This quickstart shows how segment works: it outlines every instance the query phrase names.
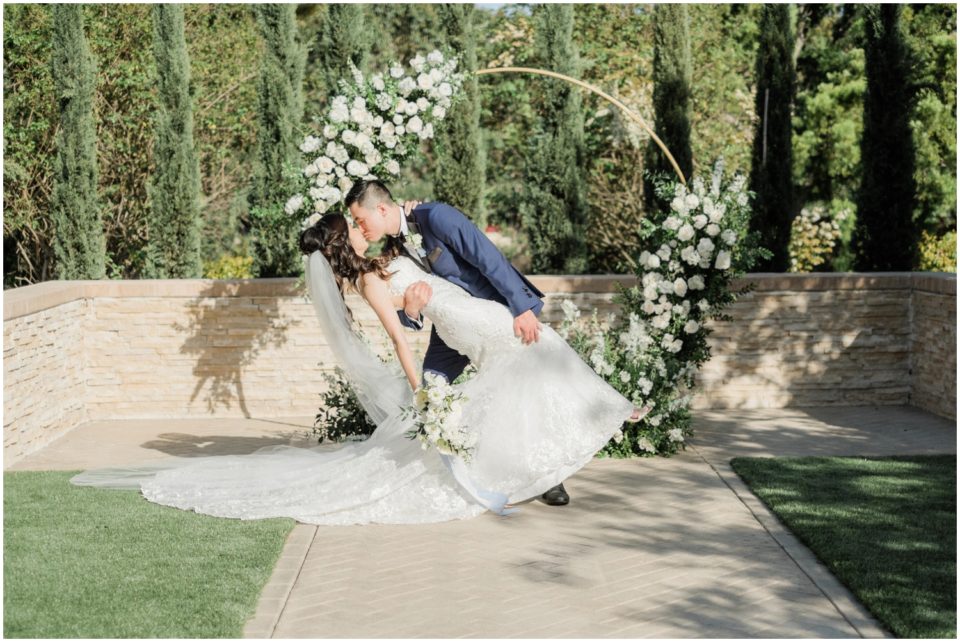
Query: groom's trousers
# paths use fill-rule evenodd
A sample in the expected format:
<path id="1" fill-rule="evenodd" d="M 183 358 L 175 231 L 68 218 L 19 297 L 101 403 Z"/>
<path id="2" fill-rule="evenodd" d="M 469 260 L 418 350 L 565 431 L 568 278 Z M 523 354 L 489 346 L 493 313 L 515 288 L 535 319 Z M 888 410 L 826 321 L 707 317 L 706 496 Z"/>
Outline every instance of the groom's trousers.
<path id="1" fill-rule="evenodd" d="M 463 371 L 470 362 L 469 358 L 461 354 L 444 343 L 437 333 L 436 328 L 432 327 L 428 349 L 424 359 L 423 370 L 424 374 L 431 372 L 438 373 L 445 377 L 447 381 L 452 383 Z"/>

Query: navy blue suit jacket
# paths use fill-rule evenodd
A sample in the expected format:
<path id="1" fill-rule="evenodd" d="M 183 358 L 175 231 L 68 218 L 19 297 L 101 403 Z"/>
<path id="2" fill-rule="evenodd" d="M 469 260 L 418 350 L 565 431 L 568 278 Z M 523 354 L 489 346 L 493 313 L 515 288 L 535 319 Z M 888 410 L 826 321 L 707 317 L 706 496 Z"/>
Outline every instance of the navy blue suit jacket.
<path id="1" fill-rule="evenodd" d="M 542 311 L 544 294 L 525 278 L 478 228 L 474 223 L 455 207 L 443 203 L 429 202 L 417 206 L 408 218 L 417 224 L 422 240 L 422 248 L 432 259 L 429 264 L 434 274 L 465 289 L 473 296 L 499 302 L 508 308 L 515 318 L 529 309 L 537 316 Z M 443 374 L 452 382 L 469 361 L 444 344 L 433 331 L 423 370 L 434 370 Z M 403 326 L 416 330 L 422 329 L 422 320 L 412 321 L 402 309 L 397 313 Z M 459 360 L 452 358 L 451 353 L 461 356 Z"/>

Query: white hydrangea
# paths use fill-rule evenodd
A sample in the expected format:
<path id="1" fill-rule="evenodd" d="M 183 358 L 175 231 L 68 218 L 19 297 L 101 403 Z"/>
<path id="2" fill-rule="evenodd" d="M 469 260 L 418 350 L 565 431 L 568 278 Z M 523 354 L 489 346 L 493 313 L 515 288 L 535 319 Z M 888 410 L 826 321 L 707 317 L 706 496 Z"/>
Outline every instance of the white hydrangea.
<path id="1" fill-rule="evenodd" d="M 674 428 L 668 431 L 668 437 L 671 441 L 680 442 L 684 441 L 682 430 L 679 428 Z"/>
<path id="2" fill-rule="evenodd" d="M 321 139 L 318 138 L 311 135 L 308 135 L 304 140 L 300 147 L 300 150 L 305 153 L 311 153 L 319 149 L 321 144 Z"/>
<path id="3" fill-rule="evenodd" d="M 698 243 L 697 247 L 697 251 L 702 255 L 708 256 L 715 248 L 714 243 L 708 238 L 702 238 Z"/>
<path id="4" fill-rule="evenodd" d="M 410 66 L 418 73 L 422 72 L 425 66 L 426 60 L 421 54 L 417 54 L 414 58 L 410 60 Z"/>
<path id="5" fill-rule="evenodd" d="M 400 168 L 399 163 L 395 160 L 391 159 L 385 163 L 385 168 L 390 174 L 397 175 L 400 173 Z"/>
<path id="6" fill-rule="evenodd" d="M 300 194 L 296 194 L 285 203 L 284 210 L 287 215 L 292 215 L 302 208 L 304 201 L 304 197 Z"/>
<path id="7" fill-rule="evenodd" d="M 684 332 L 688 334 L 692 334 L 698 331 L 700 327 L 699 323 L 695 320 L 692 319 L 687 321 L 683 328 Z"/>
<path id="8" fill-rule="evenodd" d="M 702 276 L 697 274 L 690 277 L 688 281 L 688 286 L 690 290 L 702 290 L 705 288 L 705 284 L 704 280 Z"/>
<path id="9" fill-rule="evenodd" d="M 721 239 L 728 245 L 732 246 L 736 241 L 736 233 L 731 229 L 725 229 L 721 235 Z"/>
<path id="10" fill-rule="evenodd" d="M 655 453 L 656 449 L 652 442 L 646 437 L 640 437 L 637 441 L 637 446 L 643 450 L 648 452 Z"/>
<path id="11" fill-rule="evenodd" d="M 680 227 L 682 223 L 681 219 L 675 216 L 671 215 L 664 220 L 663 225 L 664 228 L 672 231 L 676 231 Z"/>
<path id="12" fill-rule="evenodd" d="M 689 224 L 685 224 L 678 230 L 678 240 L 682 242 L 688 241 L 695 236 L 695 232 L 693 227 Z M 691 195 L 695 198 L 695 195 Z"/>
<path id="13" fill-rule="evenodd" d="M 404 71 L 402 67 L 398 64 L 393 64 L 390 68 L 389 72 L 391 77 L 395 79 L 399 79 L 404 75 Z"/>
<path id="14" fill-rule="evenodd" d="M 715 223 L 710 223 L 706 228 L 706 232 L 709 236 L 713 237 L 717 235 L 720 231 L 719 226 Z"/>
<path id="15" fill-rule="evenodd" d="M 439 50 L 434 50 L 427 55 L 427 62 L 434 66 L 439 66 L 444 62 L 444 58 L 442 54 Z"/>
<path id="16" fill-rule="evenodd" d="M 409 76 L 405 76 L 398 84 L 398 88 L 402 96 L 406 97 L 416 88 L 417 84 L 415 80 Z"/>

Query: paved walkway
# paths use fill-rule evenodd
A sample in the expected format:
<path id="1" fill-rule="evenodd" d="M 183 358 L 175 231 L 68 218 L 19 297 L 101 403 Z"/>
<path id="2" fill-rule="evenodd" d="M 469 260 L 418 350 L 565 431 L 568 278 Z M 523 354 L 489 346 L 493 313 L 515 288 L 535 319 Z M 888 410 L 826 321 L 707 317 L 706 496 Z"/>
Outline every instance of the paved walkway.
<path id="1" fill-rule="evenodd" d="M 485 514 L 472 520 L 420 526 L 321 527 L 297 525 L 245 631 L 247 637 L 305 638 L 310 637 L 622 637 L 891 637 L 742 484 L 727 462 L 733 456 L 815 455 L 869 455 L 956 452 L 956 423 L 908 406 L 697 411 L 691 447 L 677 457 L 594 461 L 565 484 L 573 499 L 568 507 L 550 507 L 538 502 L 525 503 L 518 514 L 505 518 Z M 281 422 L 246 420 L 159 420 L 87 423 L 11 469 L 71 469 L 127 463 L 175 454 L 248 452 L 269 443 L 309 443 L 302 434 L 310 420 Z"/>

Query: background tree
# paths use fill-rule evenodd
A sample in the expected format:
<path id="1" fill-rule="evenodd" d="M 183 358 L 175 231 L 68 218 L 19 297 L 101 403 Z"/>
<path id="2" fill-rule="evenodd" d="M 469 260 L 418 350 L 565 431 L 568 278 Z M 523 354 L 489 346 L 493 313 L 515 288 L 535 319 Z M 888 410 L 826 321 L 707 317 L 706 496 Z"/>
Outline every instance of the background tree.
<path id="1" fill-rule="evenodd" d="M 912 61 L 902 31 L 901 22 L 902 6 L 893 4 L 864 5 L 866 92 L 864 107 L 864 125 L 861 149 L 863 176 L 857 200 L 857 223 L 853 238 L 857 269 L 867 271 L 891 270 L 904 271 L 912 269 L 916 261 L 918 233 L 913 217 L 917 187 L 914 178 L 915 154 L 910 125 L 910 117 L 915 94 L 911 72 Z"/>
<path id="2" fill-rule="evenodd" d="M 566 82 L 543 78 L 541 96 L 541 130 L 534 138 L 525 159 L 524 191 L 520 210 L 524 229 L 530 240 L 533 271 L 539 273 L 579 273 L 588 269 L 584 226 L 586 217 L 585 180 L 582 169 L 585 165 L 583 122 L 579 90 Z M 574 7 L 570 5 L 547 5 L 537 5 L 534 15 L 536 53 L 542 67 L 576 78 L 579 73 L 578 53 L 572 38 Z"/>
<path id="3" fill-rule="evenodd" d="M 54 187 L 51 209 L 54 223 L 53 246 L 57 261 L 57 273 L 60 279 L 99 279 L 105 277 L 105 248 L 100 203 L 97 192 L 98 182 L 95 123 L 93 109 L 96 67 L 84 34 L 83 7 L 79 5 L 56 4 L 52 6 L 54 43 L 52 62 L 55 91 L 59 106 L 60 129 L 55 142 L 56 152 Z"/>
<path id="4" fill-rule="evenodd" d="M 258 161 L 250 196 L 250 215 L 256 273 L 262 277 L 296 276 L 302 269 L 297 243 L 298 221 L 284 212 L 284 205 L 294 190 L 294 181 L 301 165 L 301 155 L 298 148 L 303 110 L 302 85 L 305 61 L 305 47 L 299 42 L 294 5 L 262 4 L 256 7 L 258 24 L 264 41 L 265 49 L 258 88 Z"/>
<path id="5" fill-rule="evenodd" d="M 795 211 L 792 182 L 792 111 L 795 89 L 793 8 L 785 4 L 764 4 L 760 17 L 759 43 L 756 60 L 756 121 L 750 179 L 750 189 L 756 193 L 751 228 L 760 232 L 760 245 L 774 253 L 770 259 L 760 259 L 757 267 L 758 271 L 786 271 L 789 266 L 789 244 L 791 224 Z"/>
<path id="6" fill-rule="evenodd" d="M 154 120 L 154 169 L 148 190 L 150 199 L 151 215 L 148 221 L 149 244 L 147 254 L 147 275 L 153 278 L 196 278 L 201 276 L 199 221 L 200 178 L 193 138 L 193 92 L 190 85 L 190 65 L 185 43 L 183 6 L 174 4 L 158 4 L 153 6 L 154 37 L 153 44 L 157 75 L 157 108 Z"/>
<path id="7" fill-rule="evenodd" d="M 479 124 L 480 113 L 478 80 L 474 73 L 477 68 L 475 33 L 471 22 L 475 10 L 472 4 L 439 4 L 437 8 L 445 33 L 447 43 L 460 57 L 460 70 L 468 74 L 463 87 L 463 100 L 454 106 L 436 135 L 434 146 L 434 198 L 454 205 L 478 223 L 483 222 L 482 200 L 484 177 L 484 171 Z"/>
<path id="8" fill-rule="evenodd" d="M 337 92 L 339 80 L 351 78 L 349 67 L 351 60 L 359 69 L 364 69 L 366 53 L 375 40 L 365 16 L 366 10 L 363 4 L 326 4 L 326 11 L 318 14 L 319 26 L 313 38 L 306 63 L 311 72 L 306 78 L 305 91 L 314 114 L 319 116 L 331 96 Z"/>
<path id="9" fill-rule="evenodd" d="M 656 4 L 654 10 L 654 34 L 653 103 L 655 114 L 655 132 L 673 156 L 685 177 L 691 177 L 693 166 L 690 138 L 691 58 L 688 9 L 685 4 Z M 650 175 L 661 174 L 675 178 L 675 173 L 667 157 L 651 139 L 647 149 L 645 165 Z M 645 185 L 644 196 L 648 211 L 664 209 L 668 205 L 659 201 L 654 191 L 652 181 L 648 179 Z"/>

